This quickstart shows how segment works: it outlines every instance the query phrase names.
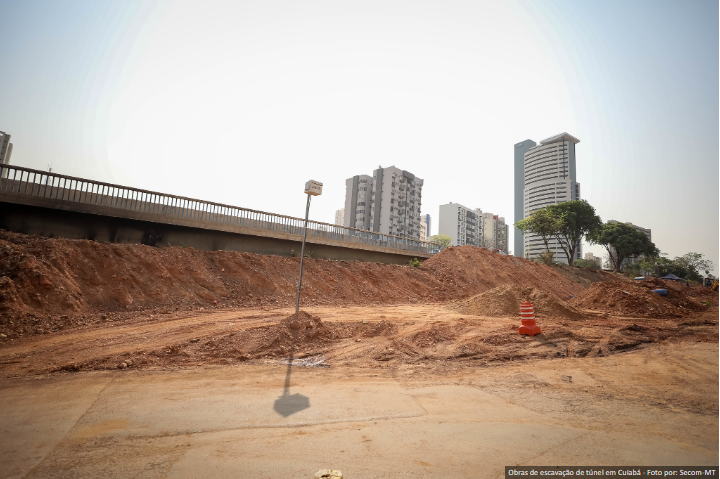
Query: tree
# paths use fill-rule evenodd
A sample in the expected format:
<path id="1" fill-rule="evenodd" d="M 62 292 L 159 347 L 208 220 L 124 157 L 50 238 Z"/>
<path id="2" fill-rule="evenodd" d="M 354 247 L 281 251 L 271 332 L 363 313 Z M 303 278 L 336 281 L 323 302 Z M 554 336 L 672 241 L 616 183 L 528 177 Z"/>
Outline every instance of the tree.
<path id="1" fill-rule="evenodd" d="M 594 232 L 588 235 L 588 239 L 591 243 L 603 245 L 608 252 L 609 262 L 614 271 L 621 271 L 625 260 L 629 258 L 636 258 L 643 255 L 647 258 L 653 258 L 659 256 L 659 251 L 651 241 L 646 234 L 625 223 L 615 222 L 603 224 Z"/>
<path id="2" fill-rule="evenodd" d="M 441 250 L 446 248 L 447 247 L 452 243 L 452 239 L 450 236 L 443 234 L 439 234 L 432 236 L 429 240 L 429 242 L 438 244 L 439 245 Z"/>
<path id="3" fill-rule="evenodd" d="M 546 248 L 546 254 L 542 256 L 545 263 L 552 263 L 552 258 L 553 254 L 549 248 L 549 240 L 556 235 L 562 226 L 559 218 L 549 213 L 547 209 L 543 208 L 535 211 L 528 217 L 514 224 L 523 234 L 533 234 L 541 237 Z"/>
<path id="4" fill-rule="evenodd" d="M 588 235 L 593 234 L 602 226 L 602 221 L 600 217 L 596 215 L 595 210 L 586 200 L 576 200 L 559 203 L 555 205 L 550 205 L 546 207 L 547 213 L 559 221 L 560 225 L 559 229 L 553 235 L 565 253 L 570 266 L 573 265 L 575 253 L 583 238 Z"/>
<path id="5" fill-rule="evenodd" d="M 688 278 L 697 281 L 702 281 L 702 275 L 699 273 L 704 270 L 708 272 L 714 269 L 714 265 L 712 261 L 703 259 L 703 254 L 699 253 L 691 252 L 680 257 L 676 257 L 673 261 L 677 266 L 686 270 Z"/>
<path id="6" fill-rule="evenodd" d="M 574 261 L 574 266 L 590 269 L 599 269 L 599 267 L 596 262 L 588 260 L 582 259 L 578 259 Z"/>

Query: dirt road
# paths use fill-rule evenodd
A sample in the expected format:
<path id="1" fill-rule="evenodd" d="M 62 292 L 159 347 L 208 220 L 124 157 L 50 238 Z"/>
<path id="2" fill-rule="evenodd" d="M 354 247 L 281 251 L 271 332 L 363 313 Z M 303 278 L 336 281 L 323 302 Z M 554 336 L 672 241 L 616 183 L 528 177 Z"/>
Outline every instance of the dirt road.
<path id="1" fill-rule="evenodd" d="M 581 320 L 542 316 L 538 318 L 544 334 L 531 338 L 518 335 L 519 322 L 516 318 L 476 316 L 458 313 L 447 304 L 391 305 L 368 307 L 314 307 L 304 309 L 320 319 L 329 335 L 315 338 L 312 333 L 289 331 L 278 323 L 293 311 L 288 308 L 242 308 L 205 312 L 162 314 L 141 314 L 123 321 L 109 321 L 46 335 L 39 335 L 3 342 L 0 346 L 0 378 L 68 371 L 116 369 L 124 364 L 128 369 L 181 368 L 248 363 L 255 364 L 278 364 L 293 354 L 294 358 L 313 357 L 330 365 L 378 368 L 434 364 L 438 361 L 455 368 L 531 359 L 605 356 L 663 341 L 694 341 L 718 343 L 718 308 L 714 306 L 690 318 L 655 319 L 615 317 L 589 313 Z"/>
<path id="2" fill-rule="evenodd" d="M 168 371 L 100 371 L 0 380 L 0 460 L 2 477 L 158 477 L 309 478 L 318 468 L 339 468 L 350 478 L 413 477 L 501 477 L 504 465 L 718 465 L 718 344 L 677 341 L 671 344 L 652 344 L 635 351 L 605 357 L 548 359 L 454 369 L 441 361 L 397 365 L 393 368 L 368 368 L 339 365 L 323 369 L 250 364 Z"/>

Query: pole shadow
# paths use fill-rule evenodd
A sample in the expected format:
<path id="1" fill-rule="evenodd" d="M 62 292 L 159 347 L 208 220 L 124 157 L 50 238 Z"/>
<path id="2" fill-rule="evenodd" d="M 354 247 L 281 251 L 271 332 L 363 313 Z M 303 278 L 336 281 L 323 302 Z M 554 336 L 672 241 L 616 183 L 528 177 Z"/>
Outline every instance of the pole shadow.
<path id="1" fill-rule="evenodd" d="M 276 399 L 274 405 L 274 410 L 283 417 L 287 417 L 310 407 L 309 398 L 298 393 L 293 394 L 289 394 L 291 372 L 294 355 L 291 351 L 288 361 L 288 364 L 285 381 L 283 395 Z"/>

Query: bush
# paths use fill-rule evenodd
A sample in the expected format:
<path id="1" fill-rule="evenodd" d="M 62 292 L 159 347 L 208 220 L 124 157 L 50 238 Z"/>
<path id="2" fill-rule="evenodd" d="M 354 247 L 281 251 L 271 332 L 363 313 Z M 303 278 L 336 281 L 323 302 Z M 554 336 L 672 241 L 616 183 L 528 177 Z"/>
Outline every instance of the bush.
<path id="1" fill-rule="evenodd" d="M 543 263 L 550 266 L 554 264 L 554 252 L 549 251 L 545 251 L 545 252 L 540 253 L 535 259 L 536 262 Z"/>
<path id="2" fill-rule="evenodd" d="M 421 263 L 417 258 L 414 258 L 409 261 L 409 265 L 413 267 L 420 267 Z"/>
<path id="3" fill-rule="evenodd" d="M 598 265 L 595 262 L 583 259 L 578 259 L 574 261 L 574 266 L 591 269 L 600 269 Z"/>

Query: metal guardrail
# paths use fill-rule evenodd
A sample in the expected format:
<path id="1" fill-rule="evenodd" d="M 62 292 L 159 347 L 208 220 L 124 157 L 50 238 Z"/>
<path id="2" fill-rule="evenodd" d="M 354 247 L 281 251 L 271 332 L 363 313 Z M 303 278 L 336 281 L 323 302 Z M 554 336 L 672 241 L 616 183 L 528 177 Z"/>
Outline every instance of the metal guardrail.
<path id="1" fill-rule="evenodd" d="M 68 176 L 11 165 L 0 165 L 0 194 L 36 197 L 68 202 L 99 206 L 182 219 L 187 219 L 289 234 L 302 235 L 304 219 L 275 214 L 222 204 Z M 328 239 L 350 243 L 383 247 L 408 252 L 435 254 L 441 250 L 438 244 L 310 220 L 308 224 L 308 238 Z"/>

